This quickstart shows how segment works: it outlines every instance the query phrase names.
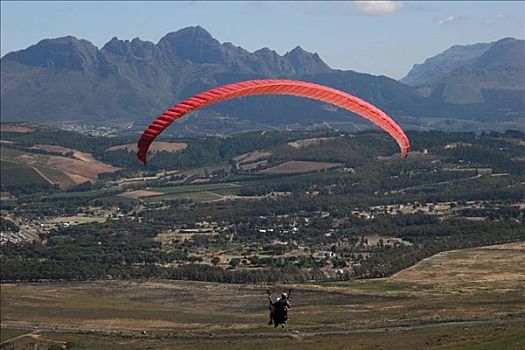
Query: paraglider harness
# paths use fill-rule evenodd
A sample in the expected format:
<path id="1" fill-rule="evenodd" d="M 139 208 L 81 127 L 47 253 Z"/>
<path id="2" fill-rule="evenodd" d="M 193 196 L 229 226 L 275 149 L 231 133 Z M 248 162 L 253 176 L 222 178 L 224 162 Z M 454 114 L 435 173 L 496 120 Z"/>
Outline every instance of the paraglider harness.
<path id="1" fill-rule="evenodd" d="M 284 302 L 280 299 L 274 302 L 272 300 L 270 291 L 267 288 L 267 291 L 269 302 L 270 318 L 269 325 L 273 324 L 275 328 L 281 325 L 284 327 L 288 320 L 288 308 L 292 306 L 288 303 L 291 297 L 291 289 L 289 289 L 288 295 Z"/>

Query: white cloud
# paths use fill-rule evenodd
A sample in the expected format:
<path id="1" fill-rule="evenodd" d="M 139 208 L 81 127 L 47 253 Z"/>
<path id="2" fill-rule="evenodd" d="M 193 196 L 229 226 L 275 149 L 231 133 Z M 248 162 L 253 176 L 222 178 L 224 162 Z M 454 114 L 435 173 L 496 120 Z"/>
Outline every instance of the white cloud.
<path id="1" fill-rule="evenodd" d="M 458 20 L 458 17 L 453 15 L 451 15 L 437 19 L 437 23 L 441 25 L 446 25 L 454 22 Z"/>
<path id="2" fill-rule="evenodd" d="M 483 22 L 486 24 L 490 24 L 489 25 L 494 23 L 497 21 L 502 20 L 507 18 L 508 17 L 501 13 L 499 13 L 491 17 L 484 18 Z"/>
<path id="3" fill-rule="evenodd" d="M 395 12 L 399 10 L 403 7 L 403 1 L 353 1 L 352 3 L 356 10 L 362 14 L 373 15 L 380 15 Z"/>

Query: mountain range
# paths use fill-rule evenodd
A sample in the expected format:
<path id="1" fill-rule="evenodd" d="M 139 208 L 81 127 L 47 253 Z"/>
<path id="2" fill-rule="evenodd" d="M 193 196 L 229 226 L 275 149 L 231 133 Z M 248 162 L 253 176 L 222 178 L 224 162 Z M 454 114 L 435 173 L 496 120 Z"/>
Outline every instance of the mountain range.
<path id="1" fill-rule="evenodd" d="M 461 104 L 476 103 L 489 103 L 497 107 L 520 111 L 525 109 L 525 41 L 511 38 L 505 38 L 496 42 L 461 46 L 454 46 L 440 54 L 428 59 L 422 65 L 417 65 L 400 81 L 409 85 L 417 87 L 422 94 L 436 94 L 446 102 Z"/>
<path id="2" fill-rule="evenodd" d="M 1 121 L 25 121 L 45 123 L 80 123 L 115 126 L 132 124 L 137 129 L 143 128 L 161 112 L 177 102 L 194 94 L 222 84 L 251 79 L 278 78 L 296 79 L 318 83 L 346 91 L 377 105 L 407 127 L 420 128 L 460 128 L 475 129 L 495 123 L 512 127 L 519 126 L 525 117 L 525 50 L 524 41 L 508 38 L 492 43 L 453 47 L 415 67 L 400 81 L 383 76 L 332 69 L 315 53 L 307 52 L 299 46 L 283 55 L 265 47 L 252 53 L 231 43 L 221 43 L 203 28 L 198 25 L 167 34 L 156 44 L 136 38 L 130 41 L 113 38 L 100 49 L 88 41 L 69 36 L 55 39 L 45 39 L 23 50 L 6 54 L 1 60 Z M 311 128 L 326 127 L 355 130 L 368 127 L 369 123 L 335 107 L 298 97 L 260 96 L 227 101 L 196 112 L 189 118 L 170 129 L 177 134 L 228 133 L 258 128 Z"/>

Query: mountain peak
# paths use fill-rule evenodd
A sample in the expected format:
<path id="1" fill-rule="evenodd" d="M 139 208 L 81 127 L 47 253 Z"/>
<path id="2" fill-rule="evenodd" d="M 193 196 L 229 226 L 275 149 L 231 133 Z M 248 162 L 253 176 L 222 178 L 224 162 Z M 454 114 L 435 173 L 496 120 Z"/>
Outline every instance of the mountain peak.
<path id="1" fill-rule="evenodd" d="M 440 98 L 449 103 L 458 104 L 490 103 L 500 107 L 522 110 L 524 105 L 523 94 L 525 90 L 525 41 L 511 38 L 504 38 L 495 42 L 461 46 L 457 45 L 437 55 L 426 60 L 423 64 L 415 66 L 401 81 L 412 86 L 425 87 L 420 91 L 427 95 L 432 94 L 433 98 Z"/>
<path id="2" fill-rule="evenodd" d="M 507 37 L 497 41 L 487 50 L 479 58 L 476 63 L 477 68 L 481 67 L 493 69 L 510 69 L 525 70 L 525 40 L 520 40 L 513 38 Z"/>
<path id="3" fill-rule="evenodd" d="M 159 45 L 162 41 L 185 40 L 195 40 L 197 39 L 212 40 L 216 41 L 208 31 L 203 28 L 199 26 L 190 26 L 176 31 L 167 33 L 159 42 Z"/>
<path id="4" fill-rule="evenodd" d="M 294 52 L 295 53 L 308 53 L 307 51 L 303 49 L 300 45 L 297 45 L 295 48 L 290 51 L 290 53 Z"/>
<path id="5" fill-rule="evenodd" d="M 178 31 L 166 34 L 159 42 L 157 46 L 164 50 L 170 55 L 197 63 L 223 63 L 225 58 L 222 45 L 208 32 L 203 28 L 199 26 L 184 28 Z"/>
<path id="6" fill-rule="evenodd" d="M 80 40 L 73 36 L 66 36 L 53 39 L 45 39 L 25 49 L 7 54 L 1 60 L 14 61 L 30 66 L 34 66 L 53 67 L 57 69 L 69 69 L 81 71 L 89 70 L 95 64 L 98 48 L 89 41 L 81 39 Z"/>
<path id="7" fill-rule="evenodd" d="M 449 74 L 453 71 L 458 68 L 472 63 L 487 51 L 494 43 L 479 43 L 470 45 L 454 45 L 442 52 L 425 60 L 422 64 L 415 64 L 408 74 L 399 81 L 412 86 L 419 86 L 432 84 L 438 81 L 443 77 Z"/>
<path id="8" fill-rule="evenodd" d="M 506 37 L 501 39 L 497 41 L 496 42 L 496 43 L 511 42 L 517 42 L 522 41 L 524 40 L 520 40 L 512 37 Z"/>
<path id="9" fill-rule="evenodd" d="M 121 40 L 114 36 L 110 41 L 105 44 L 101 50 L 101 51 L 110 52 L 115 55 L 127 57 L 133 56 L 134 57 L 144 58 L 152 55 L 155 46 L 153 43 L 136 38 L 131 41 L 127 40 Z"/>
<path id="10" fill-rule="evenodd" d="M 315 73 L 325 71 L 331 69 L 322 60 L 317 53 L 311 53 L 305 50 L 300 46 L 296 46 L 295 48 L 285 54 L 284 56 L 298 73 Z"/>
<path id="11" fill-rule="evenodd" d="M 118 55 L 123 55 L 123 56 L 127 55 L 127 54 L 129 50 L 129 41 L 127 40 L 121 40 L 116 37 L 114 37 L 102 47 L 102 50 L 108 51 Z"/>

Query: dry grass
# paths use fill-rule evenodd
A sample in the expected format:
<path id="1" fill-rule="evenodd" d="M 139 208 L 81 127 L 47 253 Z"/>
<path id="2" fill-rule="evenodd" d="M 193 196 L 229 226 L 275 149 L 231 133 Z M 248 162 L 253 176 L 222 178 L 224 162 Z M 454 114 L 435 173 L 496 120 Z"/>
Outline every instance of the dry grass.
<path id="1" fill-rule="evenodd" d="M 472 249 L 439 254 L 391 278 L 315 285 L 293 285 L 294 295 L 293 324 L 296 329 L 309 330 L 336 330 L 464 320 L 473 320 L 524 315 L 525 303 L 522 243 L 498 247 Z M 2 284 L 2 320 L 55 325 L 91 326 L 98 320 L 115 328 L 127 328 L 142 321 L 145 329 L 163 329 L 167 321 L 170 327 L 207 330 L 211 326 L 217 331 L 226 331 L 237 326 L 254 331 L 265 329 L 265 287 L 261 286 L 161 280 L 157 281 L 118 281 L 35 284 Z M 290 286 L 273 288 L 275 292 Z M 478 273 L 481 263 L 484 273 Z M 469 278 L 458 277 L 457 272 Z"/>
<path id="2" fill-rule="evenodd" d="M 92 155 L 92 154 L 61 146 L 41 144 L 37 144 L 32 147 L 32 149 L 42 150 L 47 152 L 54 153 L 62 155 L 65 155 L 69 153 L 72 154 L 72 157 L 81 161 L 88 162 L 98 162 Z"/>
<path id="3" fill-rule="evenodd" d="M 260 160 L 269 158 L 272 154 L 272 152 L 264 151 L 253 151 L 255 152 L 251 152 L 240 155 L 234 158 L 235 162 L 239 165 L 250 163 Z"/>
<path id="4" fill-rule="evenodd" d="M 159 142 L 153 142 L 149 149 L 150 152 L 168 151 L 166 152 L 177 152 L 186 149 L 188 145 L 185 143 L 181 143 Z M 130 152 L 137 152 L 137 144 L 126 144 L 124 145 L 120 145 L 111 147 L 105 150 L 108 152 L 120 150 L 124 150 Z"/>
<path id="5" fill-rule="evenodd" d="M 57 154 L 64 155 L 71 152 L 74 152 L 75 150 L 65 147 L 55 145 L 35 144 L 31 149 L 43 150 L 44 151 Z"/>
<path id="6" fill-rule="evenodd" d="M 1 127 L 1 131 L 4 132 L 24 133 L 26 133 L 34 131 L 34 130 L 26 126 L 18 125 L 6 125 L 2 124 Z"/>
<path id="7" fill-rule="evenodd" d="M 239 168 L 242 170 L 253 170 L 259 168 L 264 168 L 268 162 L 268 160 L 261 160 L 263 161 L 259 161 L 252 163 L 240 165 Z"/>
<path id="8" fill-rule="evenodd" d="M 289 142 L 288 145 L 294 148 L 299 149 L 314 145 L 318 145 L 325 141 L 331 140 L 335 138 L 331 137 L 333 138 L 323 137 L 325 138 L 315 138 L 300 140 Z"/>
<path id="9" fill-rule="evenodd" d="M 25 334 L 28 332 L 25 330 L 7 329 L 2 327 L 0 330 L 0 342 L 2 342 L 12 338 L 17 337 L 23 334 Z"/>
<path id="10" fill-rule="evenodd" d="M 124 193 L 123 193 L 119 195 L 125 197 L 130 198 L 139 198 L 150 197 L 154 196 L 165 195 L 165 193 L 148 190 L 135 190 L 133 191 L 128 191 Z"/>
<path id="11" fill-rule="evenodd" d="M 61 155 L 72 154 L 72 157 L 81 161 L 88 162 L 98 162 L 92 155 L 92 154 L 65 147 L 54 145 L 37 144 L 32 147 L 32 149 L 42 150 L 47 152 L 54 153 Z"/>
<path id="12" fill-rule="evenodd" d="M 93 159 L 89 161 L 74 159 L 58 156 L 50 156 L 46 163 L 47 166 L 55 168 L 61 171 L 70 177 L 76 184 L 92 180 L 98 179 L 98 175 L 104 173 L 112 173 L 121 170 L 121 169 Z"/>
<path id="13" fill-rule="evenodd" d="M 76 174 L 68 173 L 69 172 L 64 172 L 65 175 L 69 177 L 74 184 L 73 186 L 87 182 L 93 179 L 91 179 L 91 178 Z M 61 187 L 67 187 L 69 186 L 64 186 L 65 184 L 64 182 L 60 182 Z"/>
<path id="14" fill-rule="evenodd" d="M 1 297 L 2 321 L 10 324 L 31 325 L 37 323 L 41 325 L 116 330 L 127 332 L 145 330 L 159 335 L 176 334 L 178 338 L 127 338 L 126 346 L 140 347 L 147 344 L 154 348 L 175 348 L 184 344 L 181 348 L 245 349 L 290 348 L 316 349 L 321 348 L 346 349 L 350 343 L 355 349 L 438 349 L 524 348 L 525 340 L 522 332 L 525 314 L 524 255 L 525 242 L 447 252 L 436 255 L 388 279 L 271 287 L 274 294 L 292 287 L 293 307 L 290 311 L 290 324 L 286 330 L 269 328 L 266 324 L 267 313 L 266 286 L 226 284 L 168 280 L 142 281 L 67 282 L 32 284 L 3 284 Z M 115 342 L 124 338 L 112 337 L 98 338 L 76 335 L 79 343 L 99 342 L 92 348 L 119 348 Z M 46 338 L 61 340 L 72 340 L 73 335 L 59 334 L 46 334 Z M 441 322 L 478 321 L 460 326 L 438 326 Z M 384 331 L 385 327 L 413 326 L 436 327 Z M 347 334 L 325 334 L 328 332 L 350 332 Z M 211 331 L 217 337 L 208 337 Z M 367 333 L 372 329 L 377 335 Z"/>
<path id="15" fill-rule="evenodd" d="M 387 244 L 387 241 L 395 237 L 384 235 L 367 235 L 366 238 L 368 242 L 368 245 L 373 246 L 374 246 L 379 243 L 380 240 L 383 240 L 383 244 Z"/>
<path id="16" fill-rule="evenodd" d="M 342 166 L 338 163 L 320 162 L 298 161 L 290 161 L 271 168 L 266 169 L 261 171 L 261 173 L 270 174 L 284 174 L 303 173 L 307 172 L 316 171 L 326 170 Z"/>
<path id="17" fill-rule="evenodd" d="M 519 242 L 501 245 L 443 252 L 422 261 L 414 266 L 396 274 L 391 279 L 397 281 L 427 285 L 438 285 L 441 289 L 457 290 L 496 289 L 500 290 L 513 289 L 520 289 L 525 291 L 525 242 Z"/>
<path id="18" fill-rule="evenodd" d="M 329 349 L 334 350 L 379 350 L 434 349 L 444 350 L 517 349 L 523 349 L 525 338 L 523 334 L 523 324 L 512 324 L 503 326 L 496 324 L 488 325 L 463 327 L 451 326 L 434 329 L 390 331 L 383 330 L 372 334 L 367 333 L 347 334 L 342 335 L 336 334 L 306 336 L 289 329 L 280 329 L 269 331 L 265 336 L 257 336 L 217 337 L 212 334 L 208 336 L 195 339 L 190 337 L 180 337 L 176 331 L 172 337 L 163 338 L 147 337 L 117 337 L 78 335 L 45 334 L 47 338 L 65 340 L 73 344 L 82 344 L 81 348 L 104 350 L 146 349 L 154 349 L 171 350 L 175 349 L 214 350 L 260 350 L 267 349 L 294 350 L 298 349 L 307 350 Z"/>
<path id="19" fill-rule="evenodd" d="M 74 222 L 79 223 L 100 222 L 105 222 L 107 218 L 101 217 L 96 217 L 76 216 L 69 216 L 65 217 L 57 217 L 47 221 L 48 223 L 52 224 L 65 223 Z"/>

